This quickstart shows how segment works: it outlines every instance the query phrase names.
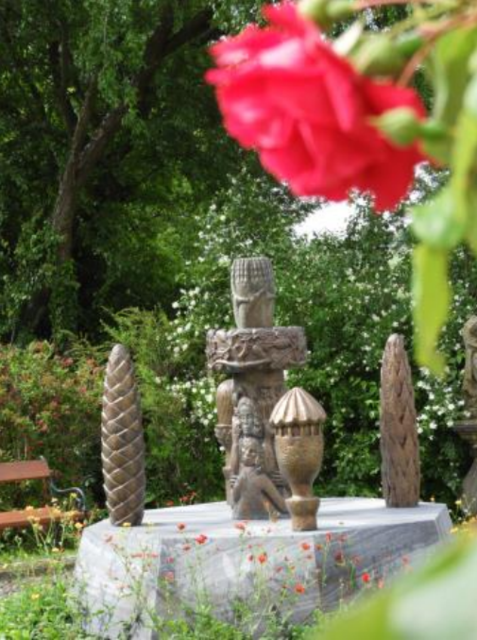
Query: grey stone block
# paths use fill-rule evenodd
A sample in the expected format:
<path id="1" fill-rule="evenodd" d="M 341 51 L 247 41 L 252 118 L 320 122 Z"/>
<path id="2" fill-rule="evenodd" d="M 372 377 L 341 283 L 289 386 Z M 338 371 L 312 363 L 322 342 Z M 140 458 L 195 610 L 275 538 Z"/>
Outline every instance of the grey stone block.
<path id="1" fill-rule="evenodd" d="M 451 523 L 446 505 L 427 503 L 408 509 L 388 509 L 382 500 L 354 498 L 322 498 L 318 519 L 319 531 L 297 533 L 291 531 L 290 521 L 251 521 L 243 524 L 232 521 L 230 509 L 224 502 L 146 511 L 142 527 L 115 528 L 106 520 L 86 528 L 82 538 L 75 570 L 77 594 L 84 610 L 86 630 L 103 638 L 117 638 L 126 627 L 130 637 L 139 640 L 149 640 L 157 637 L 152 629 L 154 615 L 169 619 L 187 616 L 202 604 L 209 605 L 218 618 L 236 623 L 240 615 L 249 614 L 248 629 L 258 638 L 266 615 L 274 615 L 298 624 L 309 620 L 316 609 L 329 610 L 354 597 L 364 587 L 385 583 L 396 573 L 414 566 L 433 551 L 436 544 L 449 538 Z"/>

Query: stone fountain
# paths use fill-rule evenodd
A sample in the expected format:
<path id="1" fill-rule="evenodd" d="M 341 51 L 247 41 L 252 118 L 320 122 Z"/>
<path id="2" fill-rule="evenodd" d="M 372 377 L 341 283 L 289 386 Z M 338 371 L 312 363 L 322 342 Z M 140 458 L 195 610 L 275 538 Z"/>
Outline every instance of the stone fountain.
<path id="1" fill-rule="evenodd" d="M 451 525 L 446 506 L 427 502 L 411 508 L 386 508 L 384 500 L 368 498 L 317 498 L 312 491 L 313 481 L 320 468 L 324 449 L 323 425 L 326 415 L 320 404 L 302 389 L 285 390 L 285 370 L 305 365 L 307 350 L 303 328 L 272 326 L 276 291 L 271 263 L 265 258 L 236 259 L 231 273 L 232 295 L 236 328 L 211 330 L 207 336 L 207 360 L 210 371 L 229 376 L 217 386 L 217 436 L 225 451 L 225 501 L 144 511 L 135 498 L 143 493 L 143 464 L 136 460 L 142 477 L 137 482 L 120 468 L 115 442 L 125 450 L 134 444 L 135 457 L 142 451 L 138 396 L 128 372 L 111 396 L 111 383 L 105 387 L 103 426 L 106 486 L 111 517 L 84 529 L 75 568 L 76 592 L 84 612 L 84 630 L 100 638 L 150 640 L 165 636 L 154 630 L 153 620 L 188 617 L 203 604 L 218 618 L 243 625 L 243 610 L 248 610 L 250 625 L 246 630 L 255 638 L 261 638 L 265 619 L 271 616 L 299 624 L 311 619 L 316 609 L 329 610 L 354 597 L 364 575 L 377 586 L 403 567 L 420 561 L 440 541 L 448 538 Z M 111 474 L 121 479 L 121 491 L 129 485 L 136 496 L 127 513 L 111 499 L 117 488 L 111 481 Z"/>

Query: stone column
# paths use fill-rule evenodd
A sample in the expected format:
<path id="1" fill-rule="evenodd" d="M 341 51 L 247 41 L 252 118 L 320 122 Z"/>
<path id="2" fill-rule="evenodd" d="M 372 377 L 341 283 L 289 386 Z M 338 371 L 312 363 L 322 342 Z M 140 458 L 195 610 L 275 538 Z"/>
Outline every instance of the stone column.
<path id="1" fill-rule="evenodd" d="M 226 465 L 230 470 L 230 489 L 228 493 L 235 519 L 263 519 L 289 515 L 284 500 L 290 494 L 288 486 L 279 471 L 274 448 L 274 432 L 270 424 L 270 415 L 277 402 L 285 392 L 284 370 L 305 364 L 306 355 L 306 343 L 303 329 L 299 327 L 273 327 L 273 313 L 275 297 L 275 285 L 270 261 L 265 258 L 247 258 L 236 260 L 232 267 L 232 291 L 234 314 L 238 328 L 228 331 L 222 329 L 209 331 L 207 335 L 207 356 L 209 368 L 213 371 L 224 372 L 232 376 L 232 393 L 233 411 L 231 431 L 230 453 Z"/>

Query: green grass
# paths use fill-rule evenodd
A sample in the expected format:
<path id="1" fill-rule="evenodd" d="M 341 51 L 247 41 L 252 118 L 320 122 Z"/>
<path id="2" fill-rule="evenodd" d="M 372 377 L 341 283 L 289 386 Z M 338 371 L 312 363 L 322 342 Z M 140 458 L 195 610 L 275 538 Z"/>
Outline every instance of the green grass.
<path id="1" fill-rule="evenodd" d="M 69 586 L 71 578 L 60 571 L 57 575 L 51 575 L 30 584 L 24 584 L 21 590 L 0 600 L 0 640 L 91 640 L 97 637 L 85 634 L 81 627 L 81 614 L 79 608 L 70 595 Z M 251 640 L 251 636 L 228 624 L 215 619 L 207 607 L 195 612 L 193 624 L 182 620 L 170 621 L 155 619 L 151 623 L 160 638 L 171 640 Z M 304 626 L 277 625 L 270 619 L 267 629 L 262 636 L 262 640 L 302 640 L 308 628 Z M 127 640 L 128 636 L 126 628 L 121 640 Z"/>

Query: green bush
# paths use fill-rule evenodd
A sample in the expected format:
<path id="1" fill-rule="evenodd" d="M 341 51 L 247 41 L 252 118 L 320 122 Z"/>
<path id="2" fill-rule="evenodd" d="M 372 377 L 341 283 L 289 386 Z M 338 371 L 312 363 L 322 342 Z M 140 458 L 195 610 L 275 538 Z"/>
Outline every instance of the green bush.
<path id="1" fill-rule="evenodd" d="M 0 346 L 0 460 L 5 461 L 36 459 L 43 455 L 57 475 L 57 484 L 65 486 L 88 484 L 93 488 L 99 479 L 100 400 L 102 377 L 102 367 L 97 350 L 78 346 L 65 355 L 56 354 L 52 346 L 46 342 L 34 342 L 24 349 L 13 346 Z M 0 509 L 4 510 L 16 506 L 25 506 L 29 502 L 35 504 L 45 500 L 40 482 L 32 482 L 27 485 L 10 485 L 7 490 L 3 485 L 0 500 Z"/>

